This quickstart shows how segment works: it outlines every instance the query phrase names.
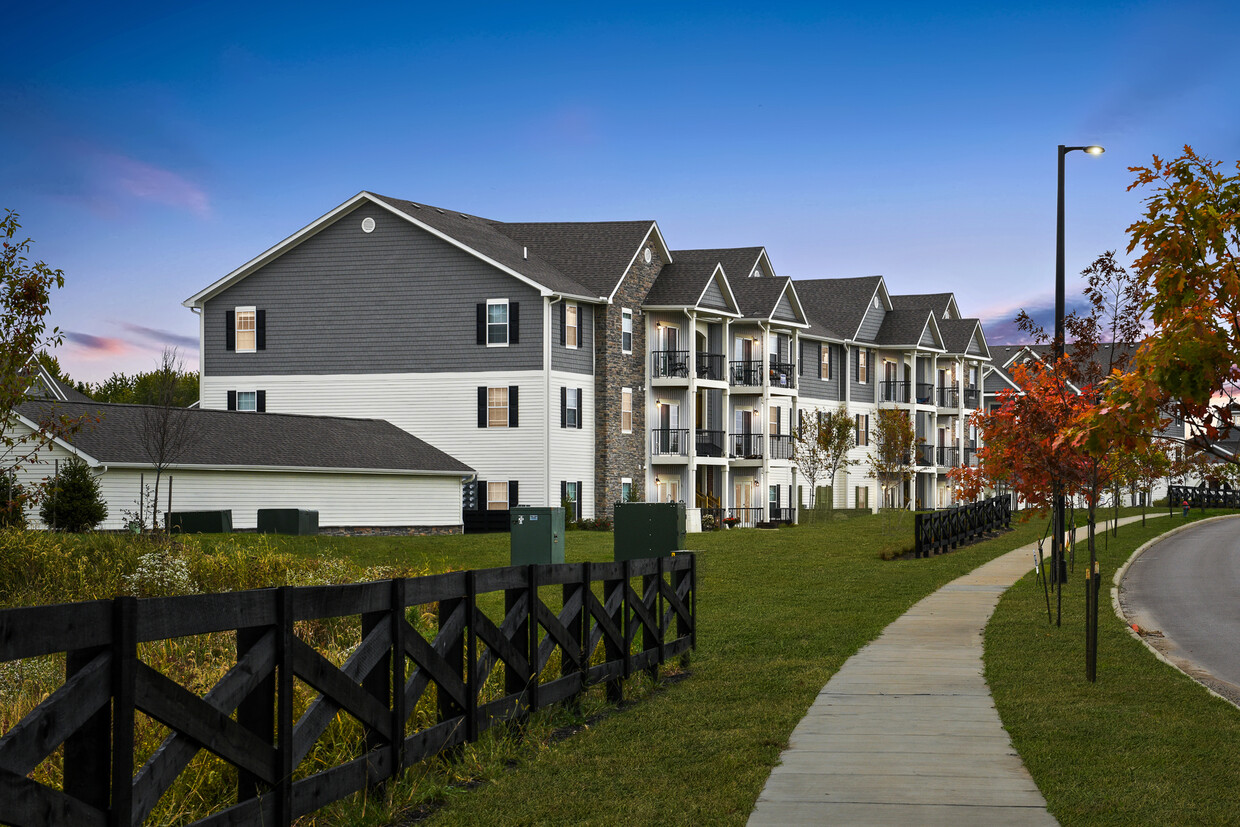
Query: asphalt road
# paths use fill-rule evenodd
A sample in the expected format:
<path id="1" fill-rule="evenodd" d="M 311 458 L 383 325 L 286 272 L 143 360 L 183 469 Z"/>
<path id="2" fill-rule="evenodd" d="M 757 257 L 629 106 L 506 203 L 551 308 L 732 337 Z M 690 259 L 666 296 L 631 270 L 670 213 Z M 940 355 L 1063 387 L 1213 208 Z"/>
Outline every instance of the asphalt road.
<path id="1" fill-rule="evenodd" d="M 1240 519 L 1228 519 L 1200 525 L 1158 543 L 1133 562 L 1121 586 L 1121 604 L 1127 616 L 1144 630 L 1161 632 L 1163 638 L 1146 636 L 1165 655 L 1195 677 L 1235 701 L 1240 694 Z"/>

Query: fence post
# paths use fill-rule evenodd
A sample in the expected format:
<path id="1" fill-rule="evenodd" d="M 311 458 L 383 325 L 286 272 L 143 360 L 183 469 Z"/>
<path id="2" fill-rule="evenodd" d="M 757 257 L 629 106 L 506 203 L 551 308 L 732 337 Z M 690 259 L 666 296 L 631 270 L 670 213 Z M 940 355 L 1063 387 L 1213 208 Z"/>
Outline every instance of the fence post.
<path id="1" fill-rule="evenodd" d="M 111 704 L 106 703 L 64 742 L 63 789 L 65 793 L 101 811 L 107 811 L 110 805 L 111 735 Z M 92 662 L 94 658 L 108 651 L 107 646 L 69 651 L 66 657 L 66 680 L 74 676 Z"/>
<path id="2" fill-rule="evenodd" d="M 276 823 L 287 827 L 293 823 L 292 801 L 293 768 L 293 731 L 294 679 L 292 663 L 293 658 L 294 620 L 294 587 L 282 586 L 276 592 L 277 606 L 276 616 L 278 633 L 277 660 L 277 751 L 278 773 L 276 788 Z"/>
<path id="3" fill-rule="evenodd" d="M 466 737 L 469 742 L 476 742 L 478 735 L 477 704 L 480 687 L 476 685 L 476 670 L 475 666 L 476 650 L 476 578 L 475 569 L 466 571 L 466 644 L 464 656 L 466 707 L 464 711 L 466 718 Z"/>
<path id="4" fill-rule="evenodd" d="M 923 520 L 923 514 L 919 512 L 914 514 L 914 526 L 915 538 L 914 551 L 915 559 L 923 558 L 922 524 Z"/>
<path id="5" fill-rule="evenodd" d="M 560 675 L 566 677 L 575 672 L 581 672 L 581 684 L 577 693 L 573 697 L 573 704 L 577 703 L 580 693 L 585 687 L 585 671 L 588 667 L 589 655 L 585 650 L 587 643 L 585 631 L 585 623 L 587 600 L 586 592 L 589 588 L 588 563 L 582 566 L 583 577 L 576 583 L 565 583 L 562 587 L 562 605 L 568 605 L 575 592 L 580 595 L 581 601 L 580 607 L 567 622 L 566 628 L 571 638 L 576 645 L 581 659 L 576 664 L 572 663 L 567 651 L 561 646 L 561 662 Z"/>
<path id="6" fill-rule="evenodd" d="M 113 666 L 112 675 L 113 716 L 112 747 L 112 795 L 111 824 L 115 827 L 129 827 L 133 821 L 133 787 L 135 692 L 137 661 L 136 621 L 137 601 L 133 596 L 122 596 L 114 599 L 112 651 Z"/>
<path id="7" fill-rule="evenodd" d="M 361 684 L 362 689 L 381 703 L 385 709 L 391 709 L 392 671 L 393 655 L 390 641 L 388 650 L 379 658 L 374 666 L 362 677 Z M 361 634 L 363 641 L 370 634 L 386 624 L 391 628 L 393 607 L 389 605 L 388 610 L 361 614 Z M 367 753 L 383 747 L 391 748 L 391 742 L 384 739 L 381 733 L 368 726 L 365 731 L 365 749 Z M 367 774 L 373 779 L 375 767 L 370 766 Z M 395 773 L 397 768 L 392 766 L 391 773 Z M 393 593 L 389 589 L 389 601 Z M 394 731 L 392 740 L 397 740 Z"/>
<path id="8" fill-rule="evenodd" d="M 405 693 L 406 670 L 406 631 L 408 627 L 406 612 L 407 578 L 399 577 L 391 579 L 391 610 L 390 614 L 392 645 L 391 730 L 391 777 L 397 777 L 403 768 L 404 754 L 405 726 L 408 716 Z"/>
<path id="9" fill-rule="evenodd" d="M 656 609 L 658 661 L 660 665 L 666 661 L 666 621 L 663 592 L 665 584 L 665 563 L 668 558 L 661 556 L 657 558 L 656 601 Z M 655 676 L 657 681 L 657 670 Z"/>
<path id="10" fill-rule="evenodd" d="M 605 658 L 608 663 L 621 661 L 623 670 L 623 678 L 627 678 L 629 663 L 624 643 L 627 625 L 624 621 L 627 605 L 625 594 L 627 590 L 627 580 L 604 580 L 603 599 L 604 611 L 611 595 L 620 590 L 621 599 L 618 606 L 612 611 L 610 618 L 615 627 L 620 630 L 621 642 L 617 645 L 608 635 L 604 634 L 605 650 Z M 606 681 L 606 696 L 609 702 L 618 703 L 623 699 L 622 679 L 614 678 Z M 623 574 L 627 574 L 629 567 L 627 560 L 622 565 Z"/>
<path id="11" fill-rule="evenodd" d="M 237 705 L 237 723 L 268 744 L 274 744 L 276 729 L 276 672 L 274 668 Z M 238 662 L 274 627 L 277 645 L 279 640 L 279 626 L 240 628 L 236 630 L 236 652 Z M 245 770 L 238 768 L 238 802 L 257 797 L 262 791 L 259 778 Z"/>
<path id="12" fill-rule="evenodd" d="M 530 670 L 530 675 L 527 692 L 530 711 L 536 711 L 539 707 L 539 692 L 540 674 L 538 636 L 539 626 L 537 612 L 539 602 L 537 564 L 529 564 L 528 577 L 529 601 L 527 605 L 528 655 L 527 660 Z"/>

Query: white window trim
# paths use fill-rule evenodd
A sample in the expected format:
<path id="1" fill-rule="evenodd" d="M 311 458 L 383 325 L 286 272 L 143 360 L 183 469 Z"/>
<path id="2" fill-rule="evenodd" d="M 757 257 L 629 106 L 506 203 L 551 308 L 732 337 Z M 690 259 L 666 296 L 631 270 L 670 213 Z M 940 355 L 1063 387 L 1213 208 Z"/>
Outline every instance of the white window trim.
<path id="1" fill-rule="evenodd" d="M 236 389 L 236 412 L 257 412 L 257 389 Z M 241 395 L 244 393 L 253 395 L 254 403 L 254 408 L 244 409 L 241 406 Z"/>
<path id="2" fill-rule="evenodd" d="M 510 409 L 511 403 L 510 395 L 508 386 L 488 387 L 487 390 L 487 428 L 508 428 L 511 420 L 511 413 Z M 491 405 L 491 392 L 495 390 L 501 390 L 504 392 L 505 402 L 503 409 L 505 413 L 502 424 L 491 424 L 491 410 L 500 410 L 499 406 Z"/>
<path id="3" fill-rule="evenodd" d="M 580 306 L 575 302 L 565 302 L 565 345 L 566 349 L 578 349 L 577 341 L 580 336 Z M 574 322 L 572 328 L 574 332 L 571 338 L 568 334 L 568 312 L 571 307 L 573 312 Z"/>
<path id="4" fill-rule="evenodd" d="M 582 417 L 582 398 L 583 394 L 576 387 L 566 387 L 565 400 L 566 398 L 565 411 L 565 427 L 569 429 L 574 429 L 578 428 L 578 423 Z M 572 413 L 575 419 L 569 419 L 569 413 Z"/>
<path id="5" fill-rule="evenodd" d="M 241 306 L 234 308 L 234 340 L 235 352 L 240 353 L 256 353 L 257 349 L 257 306 Z M 254 329 L 251 331 L 253 335 L 254 347 L 241 349 L 240 344 L 239 331 L 237 326 L 241 313 L 248 313 L 252 314 L 254 322 Z"/>
<path id="6" fill-rule="evenodd" d="M 506 299 L 488 299 L 486 303 L 486 337 L 487 347 L 508 347 L 510 340 L 511 319 L 510 314 L 509 301 Z M 490 315 L 490 307 L 499 305 L 505 306 L 504 342 L 490 342 L 490 330 L 491 326 Z"/>
<path id="7" fill-rule="evenodd" d="M 869 384 L 868 361 L 868 348 L 858 348 L 857 351 L 858 357 L 857 384 Z"/>
<path id="8" fill-rule="evenodd" d="M 633 421 L 633 397 L 632 388 L 624 387 L 621 390 L 621 403 L 620 407 L 621 413 L 621 434 L 630 434 L 634 431 L 632 427 Z M 624 394 L 627 392 L 629 396 L 629 408 L 630 426 L 627 430 L 623 428 L 624 404 Z"/>
<path id="9" fill-rule="evenodd" d="M 509 481 L 487 481 L 487 489 L 485 502 L 486 506 L 485 510 L 505 510 L 510 507 L 509 492 Z M 503 485 L 504 496 L 503 499 L 503 508 L 497 509 L 490 509 L 491 502 L 490 495 L 491 486 L 498 486 Z M 500 502 L 498 499 L 494 502 Z"/>
<path id="10" fill-rule="evenodd" d="M 830 377 L 830 345 L 824 342 L 820 344 L 820 364 L 821 380 L 828 380 Z"/>
<path id="11" fill-rule="evenodd" d="M 632 478 L 626 477 L 621 477 L 621 502 L 626 501 L 624 487 L 626 485 L 628 485 L 631 492 L 633 484 Z"/>
<path id="12" fill-rule="evenodd" d="M 622 322 L 621 339 L 622 353 L 627 354 L 633 354 L 632 344 L 635 337 L 634 326 L 634 315 L 631 309 L 626 308 L 622 308 L 621 313 Z M 628 349 L 624 349 L 624 322 L 626 318 L 629 323 L 629 331 L 630 345 Z"/>

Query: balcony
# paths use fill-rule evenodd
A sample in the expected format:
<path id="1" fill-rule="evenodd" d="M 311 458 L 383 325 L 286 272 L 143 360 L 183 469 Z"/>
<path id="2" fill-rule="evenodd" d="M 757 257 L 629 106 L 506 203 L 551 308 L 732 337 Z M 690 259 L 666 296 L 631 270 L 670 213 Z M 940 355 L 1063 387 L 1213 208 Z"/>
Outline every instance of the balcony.
<path id="1" fill-rule="evenodd" d="M 653 351 L 651 355 L 652 359 L 652 378 L 689 378 L 689 351 Z"/>
<path id="2" fill-rule="evenodd" d="M 778 435 L 772 433 L 769 437 L 770 443 L 770 459 L 783 460 L 791 459 L 793 454 L 793 438 L 791 434 Z"/>
<path id="3" fill-rule="evenodd" d="M 725 432 L 720 430 L 710 430 L 696 429 L 696 454 L 701 457 L 724 457 Z"/>
<path id="4" fill-rule="evenodd" d="M 729 382 L 731 386 L 752 387 L 761 387 L 763 383 L 763 366 L 761 361 L 729 361 Z"/>
<path id="5" fill-rule="evenodd" d="M 963 408 L 976 409 L 979 404 L 979 389 L 975 387 L 967 387 L 964 389 L 963 402 Z"/>
<path id="6" fill-rule="evenodd" d="M 936 462 L 939 467 L 959 467 L 959 449 L 953 446 L 939 446 L 936 450 Z"/>
<path id="7" fill-rule="evenodd" d="M 915 401 L 917 404 L 930 405 L 934 404 L 934 385 L 930 383 L 916 383 L 915 388 Z"/>
<path id="8" fill-rule="evenodd" d="M 725 356 L 720 354 L 697 353 L 696 358 L 696 374 L 698 379 L 725 381 Z"/>
<path id="9" fill-rule="evenodd" d="M 763 521 L 765 516 L 765 509 L 760 507 L 754 508 L 738 508 L 735 507 L 727 509 L 725 523 L 740 528 L 751 528 L 756 527 L 758 523 Z"/>
<path id="10" fill-rule="evenodd" d="M 794 517 L 793 509 L 789 507 L 782 507 L 772 504 L 768 510 L 768 518 L 771 523 L 783 523 L 792 524 Z"/>
<path id="11" fill-rule="evenodd" d="M 770 363 L 770 386 L 774 388 L 795 388 L 795 365 L 791 363 L 772 361 Z"/>
<path id="12" fill-rule="evenodd" d="M 763 433 L 737 433 L 731 435 L 731 457 L 737 459 L 761 459 L 763 455 Z"/>
<path id="13" fill-rule="evenodd" d="M 902 381 L 898 380 L 886 380 L 879 383 L 879 402 L 906 403 L 910 401 L 910 383 L 906 380 Z"/>
<path id="14" fill-rule="evenodd" d="M 688 456 L 688 429 L 652 429 L 651 434 L 651 456 Z"/>
<path id="15" fill-rule="evenodd" d="M 937 406 L 943 408 L 954 408 L 958 407 L 959 397 L 959 392 L 957 387 L 953 386 L 944 386 L 937 389 L 938 400 Z"/>
<path id="16" fill-rule="evenodd" d="M 931 445 L 922 444 L 916 446 L 914 453 L 917 465 L 927 467 L 935 465 L 935 447 Z"/>

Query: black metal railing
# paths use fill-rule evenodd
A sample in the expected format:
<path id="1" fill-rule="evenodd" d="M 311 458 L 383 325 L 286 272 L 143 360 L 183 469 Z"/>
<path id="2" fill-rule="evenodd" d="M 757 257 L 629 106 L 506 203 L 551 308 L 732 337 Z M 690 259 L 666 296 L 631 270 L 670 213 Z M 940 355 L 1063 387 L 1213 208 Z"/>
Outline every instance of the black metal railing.
<path id="1" fill-rule="evenodd" d="M 967 447 L 964 449 L 963 460 L 963 466 L 973 467 L 977 465 L 977 449 L 973 447 Z"/>
<path id="2" fill-rule="evenodd" d="M 1192 508 L 1240 508 L 1240 490 L 1193 487 L 1172 485 L 1168 487 L 1169 506 L 1173 511 L 1182 507 L 1186 500 Z"/>
<path id="3" fill-rule="evenodd" d="M 653 351 L 651 355 L 652 359 L 652 376 L 658 378 L 664 377 L 683 378 L 689 378 L 689 351 Z"/>
<path id="4" fill-rule="evenodd" d="M 914 388 L 915 394 L 914 401 L 918 404 L 922 404 L 927 405 L 934 404 L 934 385 L 930 383 L 916 383 Z"/>
<path id="5" fill-rule="evenodd" d="M 947 467 L 957 467 L 959 464 L 959 449 L 954 446 L 939 446 L 936 450 L 936 461 L 938 466 Z"/>
<path id="6" fill-rule="evenodd" d="M 795 365 L 790 362 L 779 362 L 772 358 L 769 371 L 770 386 L 776 388 L 793 388 L 796 386 L 795 379 Z"/>
<path id="7" fill-rule="evenodd" d="M 780 460 L 791 459 L 793 454 L 793 438 L 791 434 L 772 434 L 769 436 L 770 448 L 770 458 Z"/>
<path id="8" fill-rule="evenodd" d="M 935 464 L 935 448 L 931 445 L 922 444 L 915 446 L 914 453 L 916 463 L 921 466 L 931 466 Z"/>
<path id="9" fill-rule="evenodd" d="M 657 456 L 688 456 L 688 437 L 689 429 L 651 429 L 651 454 Z"/>
<path id="10" fill-rule="evenodd" d="M 727 509 L 723 507 L 715 506 L 705 506 L 700 508 L 702 525 L 702 530 L 714 530 L 724 527 L 724 519 Z"/>
<path id="11" fill-rule="evenodd" d="M 698 379 L 721 381 L 725 380 L 725 356 L 721 354 L 696 353 L 696 374 Z"/>
<path id="12" fill-rule="evenodd" d="M 885 380 L 879 383 L 879 402 L 905 403 L 909 402 L 910 384 L 907 380 Z"/>
<path id="13" fill-rule="evenodd" d="M 743 508 L 734 507 L 727 509 L 725 524 L 733 527 L 748 528 L 753 528 L 765 519 L 765 510 L 760 507 L 749 507 Z"/>
<path id="14" fill-rule="evenodd" d="M 965 387 L 963 397 L 963 407 L 971 409 L 977 409 L 979 401 L 979 389 L 975 387 Z"/>
<path id="15" fill-rule="evenodd" d="M 725 432 L 721 430 L 712 430 L 696 429 L 696 452 L 698 456 L 707 457 L 724 457 L 724 450 Z"/>
<path id="16" fill-rule="evenodd" d="M 945 551 L 980 537 L 989 532 L 1010 528 L 1012 505 L 1010 496 L 998 496 L 971 504 L 948 509 L 915 514 L 915 557 L 920 558 Z"/>
<path id="17" fill-rule="evenodd" d="M 954 386 L 944 386 L 937 389 L 938 398 L 937 407 L 952 408 L 958 407 L 959 395 L 959 389 Z"/>
<path id="18" fill-rule="evenodd" d="M 761 387 L 763 383 L 763 370 L 762 361 L 729 361 L 729 383 L 733 386 Z"/>
<path id="19" fill-rule="evenodd" d="M 731 457 L 739 459 L 760 459 L 763 455 L 763 433 L 736 433 L 731 435 L 730 441 Z"/>
<path id="20" fill-rule="evenodd" d="M 793 523 L 793 509 L 789 507 L 784 507 L 773 504 L 768 507 L 768 520 L 773 523 Z"/>

